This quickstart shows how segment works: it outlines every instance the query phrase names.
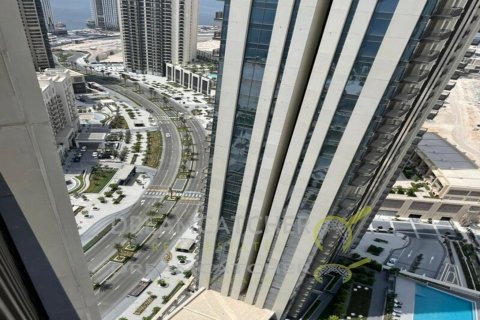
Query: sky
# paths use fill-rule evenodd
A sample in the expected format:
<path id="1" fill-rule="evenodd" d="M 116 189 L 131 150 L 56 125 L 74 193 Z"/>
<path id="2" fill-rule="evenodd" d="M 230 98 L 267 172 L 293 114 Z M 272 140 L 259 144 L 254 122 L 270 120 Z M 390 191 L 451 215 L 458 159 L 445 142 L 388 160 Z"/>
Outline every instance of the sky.
<path id="1" fill-rule="evenodd" d="M 50 0 L 55 21 L 57 22 L 61 21 L 67 25 L 67 29 L 76 29 L 85 28 L 85 24 L 86 20 L 90 19 L 91 14 L 90 11 L 90 0 Z M 199 24 L 212 24 L 215 11 L 221 11 L 223 7 L 223 2 L 216 0 L 200 0 L 199 19 Z"/>

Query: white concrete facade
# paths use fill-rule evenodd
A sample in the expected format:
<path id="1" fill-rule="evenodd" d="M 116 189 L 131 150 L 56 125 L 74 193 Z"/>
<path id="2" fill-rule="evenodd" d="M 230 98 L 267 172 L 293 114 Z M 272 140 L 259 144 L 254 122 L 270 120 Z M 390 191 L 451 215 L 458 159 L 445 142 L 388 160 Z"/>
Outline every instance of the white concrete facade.
<path id="1" fill-rule="evenodd" d="M 79 118 L 76 110 L 72 79 L 68 70 L 54 69 L 47 69 L 41 73 L 37 73 L 37 77 L 40 88 L 42 92 L 43 100 L 47 109 L 51 125 L 57 145 L 60 158 L 63 159 L 65 154 L 73 145 L 73 140 L 79 128 Z"/>
<path id="2" fill-rule="evenodd" d="M 22 20 L 24 31 L 27 39 L 28 45 L 32 58 L 34 64 L 35 70 L 40 71 L 46 68 L 54 68 L 54 62 L 48 38 L 48 32 L 46 20 L 42 6 L 43 2 L 39 0 L 17 0 L 18 6 Z"/>
<path id="3" fill-rule="evenodd" d="M 271 16 L 271 7 L 260 8 L 251 2 L 228 1 L 229 15 L 225 18 L 227 29 L 224 54 L 220 59 L 222 69 L 211 171 L 204 229 L 199 285 L 262 308 L 272 309 L 279 319 L 300 317 L 307 306 L 313 290 L 318 284 L 312 276 L 317 264 L 327 264 L 335 258 L 345 241 L 343 232 L 331 232 L 331 225 L 325 222 L 326 216 L 335 216 L 347 220 L 363 207 L 367 206 L 378 209 L 379 198 L 366 204 L 370 181 L 383 180 L 386 171 L 393 176 L 400 163 L 393 165 L 387 160 L 407 151 L 413 142 L 395 141 L 395 133 L 402 130 L 414 136 L 420 128 L 411 126 L 428 114 L 429 108 L 424 108 L 410 117 L 404 116 L 417 96 L 428 96 L 433 105 L 437 97 L 435 89 L 419 90 L 423 81 L 443 81 L 445 76 L 439 72 L 427 77 L 438 56 L 423 56 L 435 50 L 441 51 L 460 14 L 451 10 L 457 2 L 432 3 L 425 0 L 376 1 L 362 0 L 304 1 L 278 0 L 273 21 L 257 18 Z M 267 57 L 254 59 L 250 55 L 257 34 L 264 30 L 270 33 Z M 463 46 L 441 59 L 449 60 L 462 55 Z M 480 1 L 472 1 L 468 14 L 478 11 Z M 316 250 L 316 240 L 323 244 L 324 250 Z M 393 143 L 400 147 L 394 151 L 388 149 Z M 258 68 L 262 70 L 260 78 L 254 78 Z M 463 31 L 471 36 L 473 28 Z M 385 191 L 376 185 L 374 191 Z"/>
<path id="4" fill-rule="evenodd" d="M 41 94 L 19 14 L 17 1 L 13 0 L 2 1 L 2 10 L 0 10 L 0 98 L 0 145 L 3 153 L 0 159 L 0 171 L 11 190 L 36 239 L 80 319 L 91 320 L 99 320 L 100 316 L 90 280 L 74 217 L 68 195 L 59 159 L 55 151 L 55 141 Z M 40 297 L 45 301 L 54 301 L 59 297 L 51 296 Z M 48 287 L 49 283 L 43 283 Z"/>
<path id="5" fill-rule="evenodd" d="M 187 64 L 196 59 L 196 55 L 198 8 L 198 0 L 118 0 L 118 8 L 122 33 L 122 40 L 124 48 L 124 63 L 127 70 L 140 73 L 148 73 L 156 75 L 162 75 L 166 74 L 165 63 L 180 64 Z"/>

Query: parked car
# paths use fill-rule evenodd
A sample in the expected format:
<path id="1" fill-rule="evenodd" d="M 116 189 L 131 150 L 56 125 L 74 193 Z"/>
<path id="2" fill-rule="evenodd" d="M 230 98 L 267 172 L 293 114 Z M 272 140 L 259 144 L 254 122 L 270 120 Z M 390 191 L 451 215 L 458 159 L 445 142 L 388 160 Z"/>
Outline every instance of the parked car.
<path id="1" fill-rule="evenodd" d="M 397 258 L 390 258 L 386 264 L 387 266 L 394 267 L 395 265 L 398 260 Z"/>
<path id="2" fill-rule="evenodd" d="M 98 157 L 98 152 L 93 152 L 92 155 L 92 157 Z"/>

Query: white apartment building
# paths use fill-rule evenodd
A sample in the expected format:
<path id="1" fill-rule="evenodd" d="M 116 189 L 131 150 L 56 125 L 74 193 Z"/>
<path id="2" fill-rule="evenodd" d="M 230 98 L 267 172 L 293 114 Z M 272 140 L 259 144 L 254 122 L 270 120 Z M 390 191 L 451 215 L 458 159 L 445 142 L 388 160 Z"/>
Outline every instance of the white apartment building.
<path id="1" fill-rule="evenodd" d="M 72 78 L 69 73 L 69 70 L 55 69 L 47 69 L 41 73 L 37 73 L 37 78 L 47 110 L 57 146 L 57 152 L 62 160 L 65 154 L 74 144 L 74 139 L 79 127 L 79 120 L 75 105 L 75 99 Z"/>
<path id="2" fill-rule="evenodd" d="M 236 1 L 226 0 L 224 11 L 217 88 L 217 102 L 213 127 L 211 167 L 209 173 L 198 286 L 218 291 L 227 296 L 274 311 L 277 319 L 300 319 L 312 306 L 315 313 L 326 284 L 317 281 L 317 270 L 328 271 L 337 256 L 358 243 L 394 183 L 406 156 L 419 141 L 417 134 L 469 46 L 480 25 L 480 0 L 256 0 Z"/>
<path id="3" fill-rule="evenodd" d="M 148 73 L 158 75 L 166 75 L 166 63 L 179 64 L 186 64 L 196 59 L 196 46 L 198 11 L 198 0 L 119 0 L 119 7 L 124 55 L 124 62 L 126 70 L 141 73 Z"/>
<path id="4" fill-rule="evenodd" d="M 92 20 L 95 21 L 95 27 L 104 30 L 119 30 L 118 0 L 91 0 L 91 10 Z"/>
<path id="5" fill-rule="evenodd" d="M 50 2 L 50 0 L 41 0 L 41 4 L 45 21 L 45 24 L 48 32 L 51 33 L 55 31 L 55 24 L 51 7 Z"/>
<path id="6" fill-rule="evenodd" d="M 43 105 L 43 101 L 22 24 L 16 0 L 2 0 L 0 14 L 0 147 L 1 151 L 0 164 L 0 273 L 1 319 L 67 319 L 100 320 L 100 315 L 93 290 L 59 159 L 55 149 L 55 141 L 47 112 Z"/>
<path id="7" fill-rule="evenodd" d="M 19 10 L 31 55 L 36 70 L 40 71 L 46 68 L 54 68 L 54 63 L 48 36 L 47 21 L 44 15 L 44 10 L 42 6 L 42 2 L 39 0 L 17 0 Z"/>

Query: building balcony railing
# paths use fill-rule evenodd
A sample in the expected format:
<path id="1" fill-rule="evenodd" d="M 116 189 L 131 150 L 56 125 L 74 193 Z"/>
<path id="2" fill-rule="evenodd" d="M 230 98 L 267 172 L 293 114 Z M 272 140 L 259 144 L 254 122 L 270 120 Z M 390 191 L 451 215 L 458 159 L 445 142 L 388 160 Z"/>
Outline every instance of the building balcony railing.
<path id="1" fill-rule="evenodd" d="M 368 176 L 364 175 L 359 175 L 361 176 L 358 176 L 349 184 L 356 187 L 362 186 L 369 182 L 372 179 L 373 175 Z"/>
<path id="2" fill-rule="evenodd" d="M 380 134 L 394 135 L 401 125 L 401 121 L 399 124 L 385 124 L 378 128 L 377 132 L 382 133 Z"/>
<path id="3" fill-rule="evenodd" d="M 376 164 L 381 160 L 384 155 L 383 153 L 377 152 L 372 150 L 371 152 L 367 154 L 364 158 L 365 161 L 371 163 Z"/>
<path id="4" fill-rule="evenodd" d="M 416 54 L 412 60 L 412 62 L 421 63 L 429 63 L 434 61 L 439 57 L 440 51 L 430 51 L 428 52 L 421 52 L 418 54 Z"/>
<path id="5" fill-rule="evenodd" d="M 442 41 L 448 39 L 452 32 L 451 30 L 443 29 L 442 30 L 438 30 L 428 31 L 422 40 L 425 41 L 431 41 L 435 42 Z"/>
<path id="6" fill-rule="evenodd" d="M 386 117 L 393 118 L 400 118 L 404 116 L 408 111 L 409 109 L 409 105 L 401 103 L 392 103 L 387 110 L 387 111 L 385 114 Z"/>
<path id="7" fill-rule="evenodd" d="M 463 11 L 463 8 L 459 7 L 455 7 L 447 8 L 443 7 L 445 8 L 441 8 L 434 13 L 434 17 L 445 18 L 452 18 L 460 16 Z"/>
<path id="8" fill-rule="evenodd" d="M 409 101 L 414 99 L 417 95 L 419 91 L 419 89 L 415 88 L 410 92 L 400 92 L 393 97 L 392 100 L 397 101 Z"/>
<path id="9" fill-rule="evenodd" d="M 421 72 L 410 74 L 406 76 L 402 79 L 402 82 L 409 83 L 418 83 L 424 80 L 428 77 L 429 73 L 429 71 L 421 71 Z"/>
<path id="10" fill-rule="evenodd" d="M 370 144 L 370 145 L 373 150 L 383 152 L 390 144 L 392 140 L 387 139 L 379 137 Z"/>
<path id="11" fill-rule="evenodd" d="M 358 198 L 348 198 L 347 196 L 347 198 L 343 200 L 340 204 L 341 209 L 350 210 L 354 209 L 357 204 L 359 203 L 360 199 Z"/>

